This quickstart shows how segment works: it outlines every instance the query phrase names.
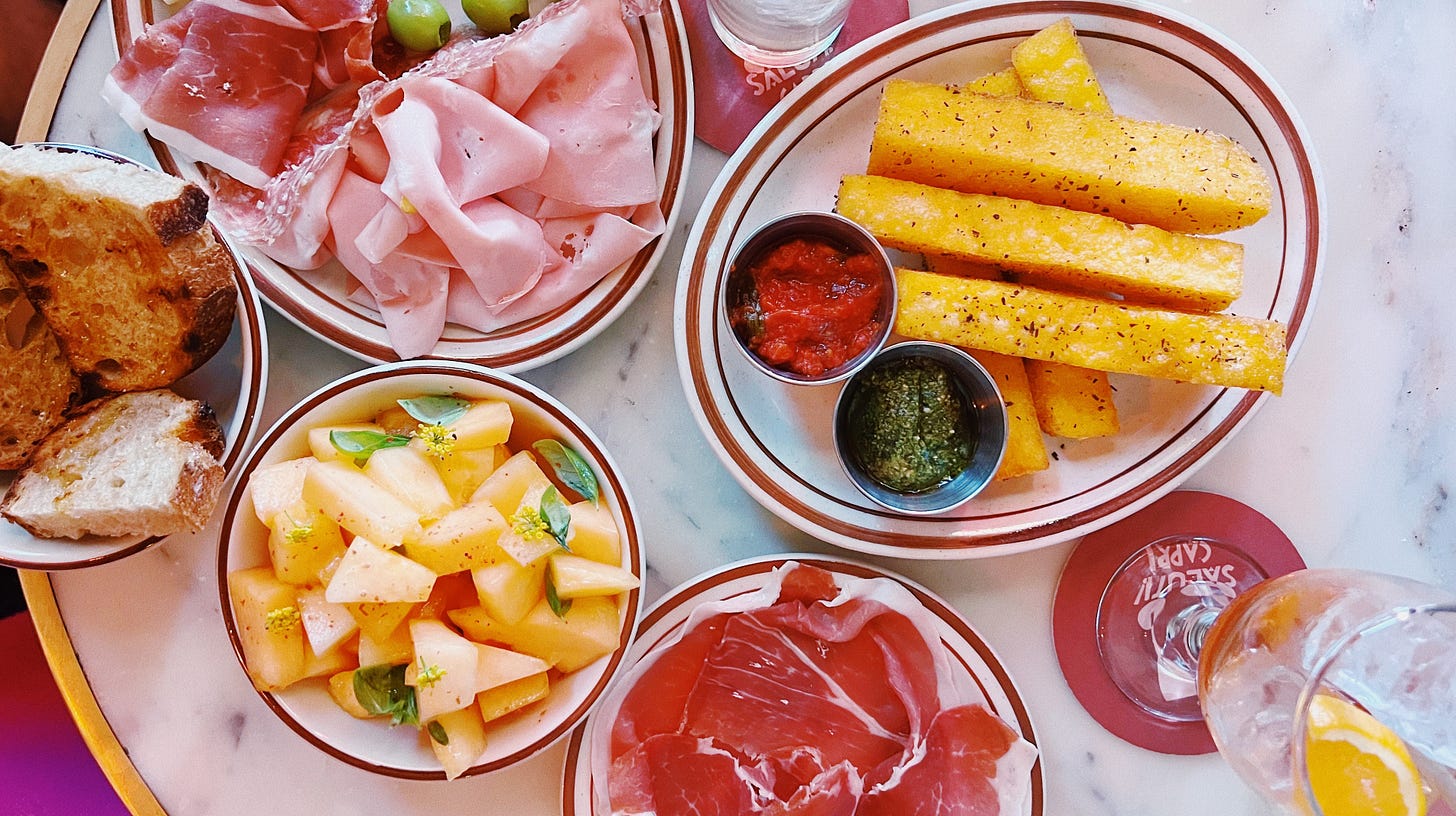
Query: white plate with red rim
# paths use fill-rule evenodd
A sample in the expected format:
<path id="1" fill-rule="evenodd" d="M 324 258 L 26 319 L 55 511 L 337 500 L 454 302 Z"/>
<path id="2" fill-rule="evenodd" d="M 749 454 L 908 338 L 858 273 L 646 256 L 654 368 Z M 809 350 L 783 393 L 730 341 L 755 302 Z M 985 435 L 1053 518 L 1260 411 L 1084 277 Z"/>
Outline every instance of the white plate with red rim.
<path id="1" fill-rule="evenodd" d="M 843 558 L 805 554 L 765 556 L 736 562 L 696 577 L 668 593 L 647 612 L 627 660 L 629 668 L 653 650 L 674 642 L 693 611 L 703 604 L 743 596 L 761 589 L 773 571 L 791 562 L 812 566 L 840 575 L 864 579 L 887 578 L 904 586 L 935 618 L 936 627 L 955 671 L 963 671 L 994 713 L 1034 747 L 1037 743 L 1031 716 L 1012 678 L 993 650 L 968 621 L 939 596 L 908 579 L 876 567 Z M 594 816 L 590 731 L 599 724 L 591 720 L 572 734 L 564 767 L 562 816 Z M 1042 762 L 1038 759 L 1031 769 L 1031 780 L 1024 813 L 1039 816 L 1044 812 L 1045 793 Z"/>
<path id="2" fill-rule="evenodd" d="M 1257 224 L 1219 236 L 1246 245 L 1244 293 L 1227 312 L 1281 321 L 1287 326 L 1291 358 L 1304 336 L 1316 291 L 1325 236 L 1320 177 L 1303 125 L 1269 75 L 1236 45 L 1198 21 L 1150 4 L 1099 0 L 1049 0 L 1036 3 L 965 3 L 922 15 L 858 44 L 810 76 L 761 123 L 729 161 L 705 199 L 685 248 L 676 297 L 674 330 L 680 374 L 690 407 L 709 442 L 735 479 L 766 508 L 795 527 L 828 542 L 863 552 L 907 558 L 974 558 L 1025 551 L 1079 536 L 1124 517 L 1178 486 L 1247 423 L 1269 394 L 1112 375 L 1122 432 L 1111 438 L 1076 442 L 1047 438 L 1051 467 L 1038 474 L 994 484 L 972 502 L 940 516 L 911 518 L 875 506 L 855 490 L 836 462 L 829 424 L 838 387 L 810 388 L 777 384 L 740 359 L 717 299 L 732 251 L 759 225 L 784 212 L 832 209 L 841 176 L 865 171 L 881 87 L 889 77 L 955 83 L 1009 67 L 1012 46 L 1053 21 L 1070 17 L 1114 109 L 1126 115 L 1218 131 L 1238 139 L 1269 172 L 1274 190 L 1273 212 Z"/>
<path id="3" fill-rule="evenodd" d="M 237 247 L 209 222 L 208 227 L 233 258 L 238 299 L 233 327 L 224 345 L 206 362 L 171 387 L 182 396 L 206 402 L 215 411 L 226 441 L 221 463 L 230 477 L 256 432 L 266 392 L 268 351 L 262 307 L 248 268 Z M 74 569 L 106 563 L 137 553 L 165 539 L 157 536 L 89 537 L 78 540 L 39 538 L 7 520 L 0 520 L 0 564 L 16 568 L 54 571 Z M 141 166 L 136 160 L 90 146 L 56 144 L 55 149 L 82 151 Z M 14 473 L 0 471 L 0 495 L 9 488 Z"/>
<path id="4" fill-rule="evenodd" d="M 693 143 L 693 106 L 686 34 L 680 9 L 673 0 L 662 0 L 660 12 L 629 20 L 628 31 L 637 49 L 645 91 L 663 118 L 653 144 L 661 209 L 667 223 L 662 234 L 578 298 L 544 315 L 487 334 L 455 324 L 447 324 L 441 339 L 425 358 L 468 361 L 515 373 L 554 361 L 592 340 L 624 311 L 647 284 L 665 252 L 676 223 L 686 191 L 686 175 Z M 348 299 L 345 288 L 347 277 L 341 265 L 332 260 L 319 270 L 298 271 L 278 263 L 254 247 L 240 247 L 251 264 L 261 296 L 289 320 L 320 339 L 368 363 L 398 360 L 378 312 Z M 167 18 L 176 9 L 162 0 L 124 0 L 111 3 L 116 46 L 123 52 L 147 25 Z M 162 169 L 201 182 L 202 173 L 190 158 L 149 136 L 148 140 Z"/>
<path id="5" fill-rule="evenodd" d="M 268 531 L 254 513 L 247 487 L 250 474 L 261 466 L 308 455 L 307 429 L 321 425 L 366 421 L 403 398 L 449 393 L 469 399 L 500 399 L 511 405 L 514 420 L 510 446 L 517 450 L 535 440 L 553 437 L 582 456 L 594 468 L 603 504 L 611 510 L 620 534 L 623 567 L 641 579 L 646 569 L 641 533 L 634 505 L 620 471 L 600 441 L 573 412 L 540 389 L 513 376 L 471 364 L 439 361 L 406 361 L 372 367 L 334 380 L 290 408 L 261 438 L 241 466 L 223 517 L 216 565 L 222 618 L 241 668 L 244 660 L 228 590 L 228 572 L 269 564 Z M 270 709 L 295 733 L 330 756 L 368 771 L 400 779 L 446 779 L 441 765 L 414 726 L 391 727 L 386 719 L 358 720 L 341 709 L 330 699 L 325 682 L 304 681 L 278 692 L 258 692 Z M 559 740 L 584 719 L 625 663 L 626 652 L 635 635 L 641 608 L 641 588 L 627 591 L 619 605 L 622 627 L 617 650 L 572 673 L 555 677 L 547 699 L 486 727 L 487 751 L 463 776 L 499 770 L 538 754 Z"/>

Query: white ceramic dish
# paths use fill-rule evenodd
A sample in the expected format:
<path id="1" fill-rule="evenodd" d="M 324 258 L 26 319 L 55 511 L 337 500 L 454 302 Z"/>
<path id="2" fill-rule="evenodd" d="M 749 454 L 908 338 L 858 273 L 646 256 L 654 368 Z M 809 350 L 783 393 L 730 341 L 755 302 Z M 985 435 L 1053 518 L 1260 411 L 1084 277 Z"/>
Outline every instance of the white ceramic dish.
<path id="1" fill-rule="evenodd" d="M 207 402 L 215 410 L 226 440 L 222 465 L 230 476 L 256 432 L 266 390 L 268 351 L 262 308 L 248 268 L 237 249 L 217 228 L 208 225 L 234 258 L 238 300 L 235 321 L 227 341 L 210 360 L 171 387 L 183 396 Z M 165 538 L 133 536 L 112 538 L 90 537 L 78 540 L 38 538 L 8 521 L 0 520 L 0 564 L 22 569 L 65 570 L 106 563 L 139 552 Z M 62 146 L 68 149 L 79 149 L 130 163 L 136 161 L 98 148 L 79 146 Z M 0 495 L 8 490 L 14 473 L 0 471 Z"/>
<path id="2" fill-rule="evenodd" d="M 663 234 L 577 299 L 543 316 L 487 334 L 450 323 L 428 358 L 469 361 L 516 373 L 556 360 L 594 338 L 626 309 L 646 285 L 665 252 L 680 213 L 693 140 L 692 83 L 684 23 L 676 2 L 664 0 L 660 12 L 632 20 L 628 30 L 637 48 L 645 90 L 663 118 L 654 143 L 659 198 L 666 224 Z M 334 260 L 318 270 L 302 272 L 283 266 L 250 246 L 241 249 L 253 266 L 261 296 L 291 321 L 322 340 L 369 363 L 397 360 L 379 313 L 350 300 L 345 293 L 346 273 Z M 111 5 L 117 49 L 123 50 L 150 24 L 172 14 L 165 0 L 119 0 Z M 202 177 L 196 165 L 188 157 L 148 137 L 161 167 L 198 182 Z"/>
<path id="3" fill-rule="evenodd" d="M 556 438 L 589 461 L 599 480 L 603 504 L 611 509 L 622 537 L 623 565 L 641 579 L 646 569 L 636 512 L 619 470 L 597 438 L 571 411 L 537 388 L 512 376 L 463 363 L 416 361 L 376 366 L 341 378 L 315 392 L 286 412 L 267 432 L 242 465 L 224 516 L 217 562 L 220 602 L 228 635 L 241 662 L 242 655 L 227 589 L 228 572 L 268 564 L 267 530 L 255 516 L 247 488 L 249 475 L 260 466 L 307 455 L 307 429 L 322 424 L 367 420 L 399 399 L 429 394 L 456 394 L 468 398 L 495 398 L 510 403 L 514 417 L 513 450 L 539 438 Z M 445 779 L 441 765 L 413 727 L 391 728 L 385 720 L 358 720 L 336 707 L 322 682 L 302 682 L 281 692 L 259 692 L 261 697 L 289 728 L 329 755 L 374 773 L 409 779 Z M 622 627 L 619 649 L 575 672 L 555 679 L 548 699 L 523 715 L 487 727 L 487 750 L 466 776 L 500 769 L 540 753 L 581 722 L 623 664 L 626 651 L 636 632 L 642 590 L 628 591 L 621 605 Z"/>
<path id="4" fill-rule="evenodd" d="M 1157 6 L 1135 2 L 1051 0 L 1039 3 L 967 3 L 919 16 L 853 47 L 809 77 L 760 124 L 727 164 L 707 196 L 686 244 L 677 292 L 674 330 L 680 371 L 690 408 L 717 455 L 741 485 L 772 513 L 813 536 L 857 551 L 911 558 L 969 558 L 1017 552 L 1073 538 L 1130 514 L 1177 486 L 1246 423 L 1270 395 L 1113 375 L 1122 432 L 1113 438 L 1080 442 L 1048 438 L 1052 467 L 1040 473 L 994 485 L 967 505 L 937 517 L 911 518 L 880 508 L 858 493 L 838 468 L 829 431 L 836 389 L 795 389 L 770 382 L 740 359 L 716 301 L 730 251 L 760 224 L 786 211 L 832 209 L 841 176 L 864 172 L 881 88 L 889 77 L 959 83 L 1007 67 L 1013 45 L 1061 17 L 1070 16 L 1115 110 L 1127 115 L 1210 129 L 1238 138 L 1269 171 L 1274 187 L 1273 212 L 1258 224 L 1220 236 L 1246 245 L 1245 293 L 1228 312 L 1285 322 L 1292 354 L 1302 340 L 1317 287 L 1324 235 L 1320 180 L 1302 125 L 1270 77 L 1236 46 L 1207 26 Z"/>
<path id="5" fill-rule="evenodd" d="M 647 613 L 629 656 L 629 665 L 635 665 L 644 655 L 675 640 L 693 611 L 700 605 L 748 594 L 762 588 L 771 572 L 789 562 L 811 565 L 841 575 L 859 578 L 889 578 L 902 584 L 935 616 L 938 632 L 956 670 L 962 672 L 981 693 L 987 706 L 1032 745 L 1038 744 L 1030 715 L 1008 671 L 994 652 L 968 621 L 935 594 L 910 580 L 878 568 L 845 559 L 813 555 L 795 556 L 776 555 L 741 561 L 699 576 L 670 592 Z M 603 725 L 595 718 L 571 736 L 564 771 L 562 812 L 564 816 L 594 816 L 590 746 L 591 730 Z M 1031 786 L 1024 813 L 1034 816 L 1042 816 L 1046 792 L 1040 760 L 1031 769 Z"/>

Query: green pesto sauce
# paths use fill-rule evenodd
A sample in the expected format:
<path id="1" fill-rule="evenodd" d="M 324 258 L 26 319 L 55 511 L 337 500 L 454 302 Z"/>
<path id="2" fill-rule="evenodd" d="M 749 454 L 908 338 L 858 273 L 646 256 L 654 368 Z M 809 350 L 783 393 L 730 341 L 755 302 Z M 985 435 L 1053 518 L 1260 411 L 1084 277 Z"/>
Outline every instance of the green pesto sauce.
<path id="1" fill-rule="evenodd" d="M 872 479 L 891 490 L 907 493 L 922 492 L 939 486 L 958 476 L 969 464 L 973 447 L 965 428 L 966 410 L 945 368 L 931 360 L 911 358 L 871 370 L 862 378 L 850 407 L 849 422 L 860 464 Z"/>

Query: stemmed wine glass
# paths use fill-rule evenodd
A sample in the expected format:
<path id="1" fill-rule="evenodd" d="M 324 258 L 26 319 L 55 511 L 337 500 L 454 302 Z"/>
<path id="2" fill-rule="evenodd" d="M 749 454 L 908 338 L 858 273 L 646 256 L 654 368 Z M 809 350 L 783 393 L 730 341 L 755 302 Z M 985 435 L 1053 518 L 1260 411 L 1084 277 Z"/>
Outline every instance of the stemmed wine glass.
<path id="1" fill-rule="evenodd" d="M 1456 800 L 1456 594 L 1404 578 L 1352 570 L 1314 569 L 1270 578 L 1252 557 L 1229 541 L 1182 534 L 1154 541 L 1130 555 L 1113 575 L 1097 606 L 1097 646 L 1108 675 L 1127 698 L 1150 714 L 1169 722 L 1205 720 L 1219 749 L 1241 777 L 1265 797 L 1297 814 L 1422 814 Z"/>

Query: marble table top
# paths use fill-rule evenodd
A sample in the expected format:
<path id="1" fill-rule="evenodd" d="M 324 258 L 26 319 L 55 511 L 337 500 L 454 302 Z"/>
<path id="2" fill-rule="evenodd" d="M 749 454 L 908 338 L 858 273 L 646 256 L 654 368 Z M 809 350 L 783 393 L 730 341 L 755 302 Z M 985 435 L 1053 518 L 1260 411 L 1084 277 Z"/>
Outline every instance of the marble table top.
<path id="1" fill-rule="evenodd" d="M 1450 506 L 1456 466 L 1456 288 L 1448 278 L 1456 253 L 1456 133 L 1450 114 L 1456 107 L 1456 6 L 1445 0 L 1167 0 L 1169 9 L 1202 20 L 1244 47 L 1282 87 L 1304 120 L 1323 171 L 1328 237 L 1322 287 L 1302 350 L 1289 369 L 1286 387 L 1185 486 L 1222 493 L 1258 508 L 1289 533 L 1310 565 L 1374 568 L 1456 588 L 1456 513 Z M 357 771 L 306 745 L 271 714 L 238 670 L 219 619 L 209 531 L 97 569 L 51 575 L 49 585 L 100 710 L 156 803 L 171 814 L 468 813 L 557 814 L 564 749 L 559 746 L 508 772 L 446 784 L 397 781 Z M 721 563 L 766 552 L 831 552 L 759 507 L 718 462 L 680 399 L 671 326 L 676 267 L 690 222 L 726 156 L 699 142 L 692 158 L 685 210 L 659 273 L 628 311 L 588 347 L 523 376 L 558 396 L 593 427 L 631 477 L 649 548 L 651 596 Z M 997 651 L 1016 680 L 1037 724 L 1046 777 L 1048 814 L 1256 814 L 1270 811 L 1216 755 L 1172 758 L 1134 747 L 1103 731 L 1077 703 L 1061 675 L 1052 646 L 1050 599 L 1070 543 L 997 559 L 947 563 L 871 559 L 930 586 L 961 610 Z M 102 7 L 86 36 L 50 132 L 51 139 L 86 142 L 149 159 L 147 147 L 97 97 L 100 80 L 115 58 L 108 8 Z M 311 337 L 270 311 L 267 322 L 273 354 L 264 426 L 314 387 L 363 365 Z M 154 809 L 147 796 L 127 798 L 139 812 Z M 912 1 L 915 14 L 942 4 Z"/>

